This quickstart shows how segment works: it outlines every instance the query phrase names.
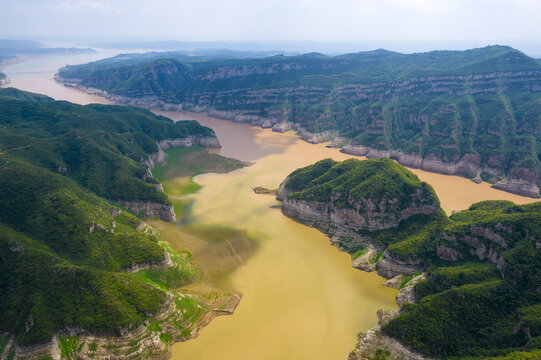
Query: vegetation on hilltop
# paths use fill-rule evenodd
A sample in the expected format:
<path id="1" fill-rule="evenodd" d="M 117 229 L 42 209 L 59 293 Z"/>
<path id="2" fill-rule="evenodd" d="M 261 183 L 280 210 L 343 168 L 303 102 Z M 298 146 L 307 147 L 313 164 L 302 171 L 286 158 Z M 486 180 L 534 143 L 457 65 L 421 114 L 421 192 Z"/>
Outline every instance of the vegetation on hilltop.
<path id="1" fill-rule="evenodd" d="M 355 159 L 349 159 L 342 162 L 337 162 L 331 159 L 324 159 L 306 167 L 298 169 L 291 173 L 283 185 L 288 199 L 321 203 L 329 207 L 328 216 L 346 217 L 344 224 L 354 230 L 358 235 L 370 237 L 375 245 L 382 247 L 388 246 L 387 250 L 398 256 L 412 256 L 428 250 L 427 242 L 431 242 L 431 228 L 438 226 L 442 226 L 449 221 L 439 207 L 439 201 L 432 187 L 425 182 L 421 182 L 415 174 L 390 159 L 373 159 L 362 161 Z M 354 217 L 367 218 L 365 222 L 355 222 Z M 354 211 L 346 214 L 336 214 L 343 209 Z"/>
<path id="2" fill-rule="evenodd" d="M 194 121 L 182 121 L 175 123 L 171 120 L 162 116 L 156 116 L 147 110 L 127 107 L 100 105 L 95 104 L 82 106 L 8 88 L 0 90 L 0 105 L 2 112 L 0 119 L 0 151 L 46 169 L 68 176 L 84 187 L 107 199 L 116 200 L 138 200 L 167 203 L 167 197 L 154 186 L 155 180 L 147 176 L 147 167 L 143 162 L 149 154 L 159 151 L 157 141 L 172 138 L 179 138 L 194 135 L 207 136 L 213 134 L 212 130 Z"/>
<path id="3" fill-rule="evenodd" d="M 69 329 L 82 329 L 98 335 L 119 335 L 140 325 L 161 309 L 167 296 L 165 291 L 192 282 L 196 275 L 195 269 L 189 260 L 158 243 L 158 232 L 150 230 L 136 217 L 110 203 L 106 199 L 135 199 L 168 202 L 166 196 L 157 190 L 141 161 L 157 149 L 156 140 L 201 134 L 208 135 L 213 131 L 194 122 L 177 123 L 144 110 L 125 107 L 95 105 L 81 106 L 13 89 L 0 89 L 0 240 L 0 331 L 14 334 L 19 344 L 32 344 L 50 339 L 54 335 Z M 165 251 L 169 251 L 175 266 L 165 271 L 151 269 L 133 274 L 126 271 L 141 265 L 158 264 L 166 261 Z"/>
<path id="4" fill-rule="evenodd" d="M 58 74 L 67 80 L 129 98 L 154 97 L 169 103 L 180 103 L 187 108 L 194 107 L 225 111 L 242 111 L 261 125 L 266 118 L 273 122 L 290 122 L 314 133 L 331 132 L 361 145 L 376 149 L 392 150 L 454 165 L 466 156 L 471 166 L 458 169 L 460 174 L 472 177 L 480 174 L 486 181 L 497 182 L 507 175 L 538 185 L 541 181 L 539 114 L 541 81 L 541 63 L 512 48 L 504 46 L 490 46 L 485 48 L 462 51 L 434 51 L 425 53 L 405 54 L 379 50 L 330 57 L 320 54 L 289 56 L 278 55 L 264 58 L 236 59 L 207 56 L 196 58 L 174 53 L 161 54 L 125 55 L 88 64 L 65 67 Z"/>
<path id="5" fill-rule="evenodd" d="M 486 201 L 472 205 L 470 209 L 451 216 L 451 223 L 439 231 L 435 246 L 445 246 L 458 251 L 460 255 L 457 261 L 443 260 L 435 256 L 431 261 L 432 265 L 428 267 L 428 279 L 416 285 L 415 290 L 418 303 L 405 306 L 402 314 L 383 327 L 383 331 L 424 353 L 434 356 L 454 357 L 469 356 L 499 356 L 515 351 L 538 351 L 541 347 L 541 313 L 539 309 L 541 302 L 541 254 L 538 249 L 541 236 L 541 203 L 521 205 L 500 201 Z M 478 241 L 497 255 L 490 260 L 481 261 L 470 244 Z M 488 229 L 482 236 L 478 229 Z"/>
<path id="6" fill-rule="evenodd" d="M 339 202 L 341 207 L 352 207 L 355 200 L 360 199 L 398 199 L 396 211 L 400 211 L 404 207 L 410 204 L 412 194 L 419 190 L 421 194 L 422 200 L 425 204 L 439 203 L 433 189 L 426 183 L 420 181 L 416 175 L 391 159 L 374 159 L 363 161 L 355 159 L 349 159 L 342 162 L 337 162 L 331 159 L 325 159 L 304 168 L 298 169 L 289 175 L 285 188 L 292 192 L 287 197 L 311 201 L 328 202 Z M 338 199 L 337 194 L 343 194 Z"/>
<path id="7" fill-rule="evenodd" d="M 541 348 L 541 254 L 539 250 L 541 235 L 541 202 L 525 205 L 516 205 L 509 201 L 484 201 L 472 205 L 469 209 L 447 217 L 443 211 L 430 214 L 416 214 L 400 221 L 398 225 L 380 230 L 365 229 L 356 231 L 358 235 L 371 238 L 374 245 L 386 249 L 374 259 L 378 270 L 386 263 L 418 265 L 426 270 L 427 278 L 415 284 L 413 289 L 417 303 L 406 303 L 398 316 L 382 327 L 382 332 L 426 355 L 439 358 L 507 356 L 514 358 L 524 353 L 525 358 L 534 358 Z M 433 190 L 405 168 L 388 159 L 358 161 L 353 159 L 340 162 L 327 159 L 292 172 L 283 184 L 287 196 L 282 207 L 289 206 L 288 199 L 306 201 L 303 207 L 311 207 L 314 212 L 324 208 L 332 212 L 338 202 L 344 200 L 353 207 L 359 216 L 374 217 L 375 212 L 385 211 L 383 218 L 392 217 L 393 211 L 402 211 L 415 205 L 411 202 L 412 196 L 424 194 L 428 203 L 440 204 Z M 355 216 L 340 221 L 340 214 L 322 213 L 321 223 L 326 215 L 336 228 L 349 227 Z M 367 250 L 346 246 L 351 239 L 339 238 L 338 242 L 356 258 L 365 254 Z M 401 199 L 394 208 L 383 207 L 391 199 Z"/>

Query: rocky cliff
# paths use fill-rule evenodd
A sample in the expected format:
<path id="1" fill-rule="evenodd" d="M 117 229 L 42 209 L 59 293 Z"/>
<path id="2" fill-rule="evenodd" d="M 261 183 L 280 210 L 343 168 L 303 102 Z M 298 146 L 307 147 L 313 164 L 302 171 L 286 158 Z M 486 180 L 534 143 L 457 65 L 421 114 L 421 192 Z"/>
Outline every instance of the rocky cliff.
<path id="1" fill-rule="evenodd" d="M 385 285 L 402 289 L 396 300 L 401 308 L 398 312 L 378 311 L 379 326 L 359 335 L 359 343 L 350 355 L 350 359 L 378 358 L 382 355 L 389 359 L 418 359 L 477 356 L 481 354 L 509 354 L 521 350 L 525 358 L 535 358 L 539 352 L 537 340 L 541 333 L 539 311 L 541 300 L 541 252 L 541 203 L 518 206 L 508 201 L 486 201 L 474 204 L 468 210 L 455 213 L 449 219 L 441 210 L 434 192 L 405 169 L 388 159 L 350 160 L 340 163 L 327 159 L 293 172 L 281 183 L 278 195 L 284 214 L 310 226 L 314 226 L 330 236 L 333 244 L 350 253 L 355 267 L 367 271 L 375 270 L 381 275 L 390 279 Z"/>
<path id="2" fill-rule="evenodd" d="M 538 100 L 541 96 L 541 64 L 511 47 L 492 46 L 467 51 L 441 51 L 405 55 L 382 50 L 331 57 L 309 54 L 294 57 L 278 56 L 265 59 L 210 59 L 194 61 L 181 55 L 161 58 L 157 55 L 152 61 L 143 56 L 139 63 L 133 56 L 127 63 L 115 58 L 93 64 L 67 67 L 60 70 L 58 77 L 68 86 L 74 86 L 122 104 L 176 110 L 206 111 L 211 115 L 282 131 L 295 128 L 303 139 L 313 142 L 331 141 L 339 137 L 354 145 L 343 149 L 347 152 L 365 151 L 370 157 L 389 157 L 393 152 L 402 164 L 446 174 L 455 174 L 497 183 L 496 188 L 527 196 L 538 197 L 541 180 L 541 165 L 539 161 Z"/>
<path id="3" fill-rule="evenodd" d="M 390 160 L 384 159 L 360 161 L 352 159 L 339 163 L 327 159 L 305 168 L 296 170 L 281 184 L 276 198 L 282 201 L 281 209 L 284 214 L 307 225 L 316 227 L 331 237 L 333 244 L 346 251 L 353 252 L 359 248 L 368 248 L 382 251 L 386 244 L 376 242 L 374 238 L 383 231 L 392 231 L 408 220 L 415 222 L 417 218 L 429 218 L 440 213 L 439 202 L 433 190 L 429 185 L 418 180 L 416 176 L 401 166 Z M 385 251 L 375 267 L 380 274 L 389 278 L 401 273 L 415 273 L 421 269 L 422 260 L 413 254 L 402 256 L 396 252 Z M 357 263 L 356 267 L 370 269 L 370 265 Z M 368 264 L 372 259 L 366 259 Z"/>
<path id="4" fill-rule="evenodd" d="M 179 148 L 196 146 L 200 146 L 208 148 L 219 148 L 221 146 L 216 136 L 209 136 L 193 135 L 185 138 L 165 139 L 157 142 L 158 148 L 158 152 L 148 154 L 148 158 L 144 162 L 148 168 L 146 177 L 152 177 L 151 170 L 156 166 L 164 163 L 167 156 L 164 150 L 171 148 Z M 170 222 L 176 222 L 176 216 L 172 205 L 145 201 L 115 200 L 116 204 L 129 210 L 145 218 L 159 218 L 163 221 Z M 159 191 L 163 191 L 163 186 L 159 183 L 155 183 L 156 187 Z"/>
<path id="5" fill-rule="evenodd" d="M 350 144 L 341 148 L 340 151 L 348 154 L 370 158 L 390 158 L 405 166 L 448 175 L 457 175 L 467 177 L 472 179 L 476 178 L 480 179 L 481 174 L 489 174 L 493 176 L 504 175 L 503 169 L 494 169 L 482 164 L 481 160 L 478 154 L 465 154 L 456 161 L 447 161 L 443 160 L 434 154 L 424 157 L 419 153 L 407 153 L 391 150 L 384 150 L 376 149 L 360 145 L 354 145 Z M 536 198 L 540 198 L 540 191 L 537 182 L 538 177 L 535 169 L 530 169 L 519 166 L 514 166 L 509 172 L 508 176 L 497 182 L 492 187 L 509 192 L 524 196 Z"/>

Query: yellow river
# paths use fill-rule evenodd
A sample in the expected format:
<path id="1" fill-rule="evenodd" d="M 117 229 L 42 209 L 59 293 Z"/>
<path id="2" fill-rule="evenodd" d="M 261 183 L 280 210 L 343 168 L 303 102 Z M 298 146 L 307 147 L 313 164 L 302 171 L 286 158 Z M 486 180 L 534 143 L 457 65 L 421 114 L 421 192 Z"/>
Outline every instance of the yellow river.
<path id="1" fill-rule="evenodd" d="M 397 309 L 393 299 L 398 291 L 382 286 L 384 279 L 373 273 L 365 273 L 351 267 L 350 257 L 330 245 L 328 239 L 318 231 L 299 224 L 282 215 L 279 209 L 269 208 L 276 202 L 272 196 L 254 194 L 251 187 L 260 186 L 274 189 L 294 169 L 328 157 L 340 160 L 352 157 L 321 145 L 313 145 L 300 140 L 291 132 L 283 134 L 194 113 L 158 112 L 176 120 L 194 119 L 214 129 L 223 147 L 218 151 L 221 155 L 252 162 L 251 166 L 226 174 L 203 174 L 194 178 L 203 188 L 188 197 L 194 201 L 190 209 L 192 223 L 188 226 L 154 222 L 177 249 L 189 249 L 202 272 L 201 280 L 187 290 L 208 294 L 212 289 L 235 290 L 243 292 L 243 299 L 233 315 L 217 318 L 203 330 L 199 338 L 173 345 L 173 359 L 345 359 L 356 343 L 356 334 L 377 324 L 377 309 Z M 82 55 L 45 57 L 7 67 L 4 71 L 11 79 L 11 86 L 82 104 L 107 101 L 57 84 L 52 80 L 56 69 L 63 65 L 81 63 L 111 55 L 112 52 Z M 420 178 L 433 186 L 446 212 L 464 209 L 475 202 L 490 199 L 507 199 L 520 204 L 535 200 L 492 189 L 487 183 L 477 184 L 463 178 L 436 174 L 412 169 Z M 191 229 L 226 226 L 243 234 L 240 239 L 225 231 L 221 242 L 222 251 L 210 251 L 206 239 L 199 239 Z M 226 254 L 230 261 L 222 267 L 220 254 Z M 221 275 L 214 270 L 226 269 Z"/>

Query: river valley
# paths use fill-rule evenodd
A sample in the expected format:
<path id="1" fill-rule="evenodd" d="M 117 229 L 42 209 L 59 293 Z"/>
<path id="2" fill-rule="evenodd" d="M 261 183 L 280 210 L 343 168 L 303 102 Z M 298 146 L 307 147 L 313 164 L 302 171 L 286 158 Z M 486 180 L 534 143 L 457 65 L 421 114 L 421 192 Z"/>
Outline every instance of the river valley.
<path id="1" fill-rule="evenodd" d="M 208 295 L 217 289 L 221 291 L 241 291 L 244 297 L 233 316 L 216 318 L 197 339 L 173 345 L 173 359 L 345 359 L 356 342 L 356 333 L 377 324 L 377 309 L 397 309 L 394 298 L 398 291 L 382 286 L 384 279 L 374 273 L 366 273 L 352 268 L 349 256 L 330 246 L 328 239 L 318 231 L 296 223 L 271 206 L 277 203 L 273 196 L 255 194 L 251 189 L 256 186 L 275 188 L 293 170 L 327 157 L 342 160 L 352 157 L 322 144 L 315 145 L 299 140 L 293 132 L 283 134 L 194 113 L 158 112 L 175 120 L 194 119 L 214 129 L 222 145 L 219 154 L 254 164 L 227 174 L 202 174 L 193 179 L 203 187 L 197 192 L 186 197 L 192 201 L 189 224 L 168 224 L 156 221 L 152 222 L 177 249 L 188 249 L 200 268 L 201 279 L 186 290 Z M 42 93 L 57 99 L 83 104 L 108 101 L 55 83 L 53 76 L 58 68 L 67 64 L 82 63 L 113 55 L 113 52 L 80 55 L 44 57 L 6 67 L 4 71 L 11 80 L 11 86 L 24 90 Z M 491 199 L 506 199 L 520 204 L 536 201 L 491 188 L 488 183 L 476 184 L 465 178 L 443 175 L 412 169 L 420 178 L 433 186 L 446 212 L 465 209 L 474 202 Z"/>

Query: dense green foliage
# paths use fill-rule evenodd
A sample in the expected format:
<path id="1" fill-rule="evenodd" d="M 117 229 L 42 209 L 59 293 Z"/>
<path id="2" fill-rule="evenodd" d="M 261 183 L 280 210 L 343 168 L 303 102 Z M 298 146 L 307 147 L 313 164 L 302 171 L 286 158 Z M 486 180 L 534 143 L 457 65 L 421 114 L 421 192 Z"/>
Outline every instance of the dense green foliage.
<path id="1" fill-rule="evenodd" d="M 264 58 L 225 58 L 214 56 L 196 57 L 173 53 L 160 53 L 121 55 L 87 64 L 70 66 L 61 69 L 59 75 L 64 78 L 81 79 L 84 84 L 91 85 L 124 96 L 128 90 L 144 90 L 151 87 L 149 81 L 152 70 L 175 69 L 178 73 L 168 74 L 174 76 L 155 79 L 159 85 L 168 85 L 171 92 L 177 99 L 197 91 L 213 91 L 247 87 L 251 88 L 282 87 L 298 84 L 334 87 L 350 83 L 369 83 L 375 81 L 402 80 L 418 76 L 430 76 L 456 74 L 489 73 L 495 71 L 516 71 L 539 70 L 540 63 L 516 50 L 503 46 L 493 46 L 485 48 L 462 51 L 437 51 L 407 55 L 384 50 L 380 50 L 348 54 L 331 57 L 315 53 L 293 56 L 276 55 Z M 215 80 L 202 77 L 221 68 L 235 70 L 256 65 L 262 70 L 255 77 L 253 73 L 233 75 L 229 78 L 219 77 Z M 143 87 L 133 88 L 135 84 Z M 181 80 L 181 83 L 169 80 Z"/>
<path id="2" fill-rule="evenodd" d="M 126 107 L 99 105 L 95 104 L 83 106 L 61 101 L 55 101 L 45 96 L 23 92 L 9 88 L 0 90 L 0 107 L 2 111 L 0 118 L 0 150 L 12 156 L 23 158 L 30 163 L 67 176 L 99 195 L 112 200 L 150 200 L 163 203 L 167 202 L 167 198 L 162 192 L 156 191 L 153 180 L 147 176 L 146 166 L 142 162 L 151 153 L 159 151 L 156 141 L 171 138 L 178 138 L 193 135 L 211 135 L 213 130 L 202 126 L 194 121 L 184 121 L 173 123 L 170 119 L 152 114 L 148 110 Z"/>
<path id="3" fill-rule="evenodd" d="M 102 89 L 110 93 L 130 97 L 154 96 L 163 101 L 220 110 L 241 110 L 246 114 L 295 123 L 312 132 L 330 132 L 350 139 L 355 143 L 378 149 L 390 149 L 454 164 L 466 155 L 476 167 L 477 162 L 491 171 L 481 174 L 483 179 L 494 182 L 506 175 L 536 183 L 541 181 L 539 119 L 541 99 L 541 63 L 516 50 L 502 45 L 464 51 L 437 51 L 413 54 L 403 54 L 380 50 L 329 57 L 321 54 L 311 54 L 248 59 L 244 58 L 193 57 L 172 53 L 161 54 L 123 55 L 84 65 L 69 66 L 60 70 L 60 76 L 87 86 Z M 471 169 L 462 168 L 463 175 L 474 176 Z"/>
<path id="4" fill-rule="evenodd" d="M 366 212 L 378 213 L 382 222 L 399 220 L 398 226 L 380 230 L 365 229 L 356 231 L 361 235 L 369 236 L 377 246 L 388 246 L 388 250 L 397 257 L 421 257 L 434 249 L 430 246 L 434 241 L 434 229 L 442 227 L 449 221 L 443 212 L 439 210 L 439 201 L 431 186 L 419 180 L 415 174 L 390 159 L 375 159 L 360 161 L 352 158 L 339 163 L 331 159 L 326 159 L 303 168 L 298 169 L 290 174 L 284 186 L 288 193 L 288 198 L 327 203 L 337 209 L 349 208 L 354 209 L 362 216 L 369 216 Z M 431 213 L 409 214 L 406 219 L 399 221 L 402 215 L 412 208 L 420 209 L 424 207 L 434 209 Z"/>
<path id="5" fill-rule="evenodd" d="M 469 210 L 452 215 L 450 223 L 435 230 L 433 246 L 442 245 L 458 251 L 460 259 L 455 262 L 442 260 L 432 255 L 428 269 L 428 279 L 416 285 L 415 292 L 419 303 L 406 305 L 402 314 L 383 328 L 385 332 L 409 344 L 419 351 L 434 356 L 453 357 L 474 356 L 497 356 L 519 351 L 538 350 L 541 346 L 541 293 L 541 255 L 538 246 L 541 235 L 541 203 L 518 206 L 508 201 L 485 201 L 472 205 Z M 485 260 L 477 255 L 476 249 L 488 249 L 496 254 L 492 261 Z"/>
<path id="6" fill-rule="evenodd" d="M 287 190 L 293 192 L 287 197 L 311 201 L 326 202 L 333 202 L 340 207 L 353 207 L 353 203 L 361 199 L 388 200 L 398 200 L 395 208 L 398 212 L 410 204 L 412 196 L 420 198 L 420 203 L 433 204 L 439 204 L 433 189 L 426 183 L 422 182 L 410 171 L 389 159 L 374 159 L 362 161 L 355 159 L 349 159 L 342 162 L 337 162 L 331 159 L 325 159 L 314 164 L 294 171 L 289 176 L 285 186 Z"/>
<path id="7" fill-rule="evenodd" d="M 165 255 L 155 232 L 145 231 L 136 217 L 112 205 L 99 195 L 111 199 L 134 198 L 166 202 L 166 196 L 156 190 L 152 183 L 145 179 L 146 167 L 140 162 L 151 152 L 157 151 L 156 140 L 193 134 L 208 134 L 212 131 L 194 122 L 174 124 L 169 119 L 155 116 L 144 110 L 96 105 L 82 106 L 52 100 L 44 96 L 11 89 L 0 89 L 0 333 L 13 332 L 20 343 L 27 344 L 45 340 L 66 328 L 81 328 L 95 333 L 114 335 L 138 326 L 161 307 L 165 299 L 164 288 L 181 286 L 193 280 L 197 273 L 187 259 L 169 249 L 177 266 L 164 272 L 148 270 L 143 274 L 130 274 L 125 271 L 139 264 L 163 262 Z M 69 352 L 69 339 L 62 344 L 62 349 Z"/>
<path id="8" fill-rule="evenodd" d="M 375 231 L 368 229 L 357 231 L 360 236 L 370 237 L 380 252 L 371 259 L 378 269 L 382 261 L 416 265 L 427 270 L 427 278 L 416 283 L 413 290 L 418 303 L 404 305 L 401 314 L 382 328 L 383 332 L 425 354 L 438 358 L 451 358 L 469 356 L 516 356 L 521 351 L 538 351 L 541 347 L 541 203 L 517 205 L 509 201 L 485 201 L 474 204 L 467 210 L 456 213 L 449 217 L 440 209 L 437 197 L 429 185 L 423 183 L 411 172 L 389 159 L 359 161 L 352 159 L 341 162 L 326 159 L 291 173 L 284 184 L 284 189 L 289 193 L 288 198 L 322 202 L 340 208 L 340 201 L 347 201 L 346 207 L 354 208 L 362 216 L 371 217 L 379 210 L 391 218 L 395 211 L 403 211 L 417 204 L 413 199 L 426 199 L 423 204 L 436 206 L 437 211 L 430 214 L 416 214 L 403 219 L 395 226 Z M 338 240 L 356 258 L 366 253 L 366 249 L 347 246 L 348 238 Z M 405 286 L 414 276 L 413 272 L 400 285 Z M 387 206 L 390 199 L 400 199 L 392 206 Z"/>
<path id="9" fill-rule="evenodd" d="M 142 234 L 136 230 L 139 220 L 124 212 L 114 217 L 116 209 L 95 195 L 80 188 L 71 179 L 32 166 L 2 159 L 0 163 L 0 259 L 0 303 L 1 331 L 8 331 L 16 333 L 20 342 L 29 343 L 49 338 L 57 331 L 66 327 L 83 327 L 91 331 L 103 333 L 118 333 L 122 328 L 138 325 L 148 314 L 157 311 L 164 298 L 164 294 L 145 284 L 117 271 L 135 264 L 163 259 L 163 250 L 152 236 Z"/>

